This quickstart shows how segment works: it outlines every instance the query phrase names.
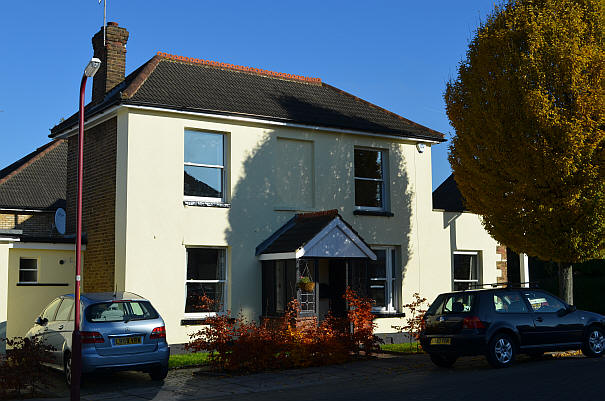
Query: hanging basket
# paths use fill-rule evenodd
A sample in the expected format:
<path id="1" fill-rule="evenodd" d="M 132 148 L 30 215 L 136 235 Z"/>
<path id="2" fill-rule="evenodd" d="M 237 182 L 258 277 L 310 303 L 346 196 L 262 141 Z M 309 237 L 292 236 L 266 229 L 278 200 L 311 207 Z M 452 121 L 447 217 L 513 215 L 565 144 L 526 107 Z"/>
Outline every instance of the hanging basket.
<path id="1" fill-rule="evenodd" d="M 309 293 L 314 291 L 315 286 L 315 282 L 311 281 L 307 281 L 308 279 L 306 280 L 300 280 L 297 284 L 301 291 Z"/>

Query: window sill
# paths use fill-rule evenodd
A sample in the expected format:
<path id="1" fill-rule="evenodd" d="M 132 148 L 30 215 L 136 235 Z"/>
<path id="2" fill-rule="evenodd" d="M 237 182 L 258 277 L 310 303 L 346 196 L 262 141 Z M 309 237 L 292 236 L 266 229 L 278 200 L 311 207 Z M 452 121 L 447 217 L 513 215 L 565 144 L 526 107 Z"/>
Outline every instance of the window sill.
<path id="1" fill-rule="evenodd" d="M 361 209 L 357 209 L 353 211 L 354 216 L 355 215 L 378 216 L 388 217 L 392 217 L 395 215 L 391 212 L 387 211 L 367 210 Z"/>
<path id="2" fill-rule="evenodd" d="M 401 318 L 406 316 L 406 314 L 401 312 L 387 312 L 373 311 L 372 313 L 374 316 L 374 318 Z"/>
<path id="3" fill-rule="evenodd" d="M 188 200 L 184 200 L 183 203 L 185 206 L 204 207 L 228 208 L 230 209 L 231 205 L 230 203 L 218 202 L 204 201 Z"/>
<path id="4" fill-rule="evenodd" d="M 207 323 L 206 324 L 207 319 L 218 316 L 216 315 L 218 314 L 209 314 L 208 316 L 200 317 L 194 317 L 181 319 L 180 324 L 182 326 L 191 326 L 202 325 L 206 325 Z M 230 322 L 235 322 L 235 318 L 229 318 Z"/>
<path id="5" fill-rule="evenodd" d="M 69 284 L 67 283 L 43 283 L 23 282 L 19 282 L 15 285 L 18 286 L 69 286 Z"/>

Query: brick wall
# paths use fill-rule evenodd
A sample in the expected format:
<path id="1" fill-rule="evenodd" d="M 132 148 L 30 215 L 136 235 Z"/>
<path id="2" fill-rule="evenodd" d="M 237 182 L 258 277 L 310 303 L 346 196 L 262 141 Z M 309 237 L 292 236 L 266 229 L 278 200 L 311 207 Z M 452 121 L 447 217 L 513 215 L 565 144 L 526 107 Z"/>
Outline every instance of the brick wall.
<path id="1" fill-rule="evenodd" d="M 114 291 L 115 249 L 116 152 L 117 126 L 117 117 L 107 121 L 85 131 L 84 140 L 83 221 L 83 231 L 87 236 L 87 242 L 83 266 L 83 287 L 85 292 Z M 78 154 L 78 135 L 68 138 L 67 213 L 67 233 L 75 234 L 76 222 L 77 160 Z"/>
<path id="2" fill-rule="evenodd" d="M 106 39 L 104 45 L 104 33 L 102 28 L 92 39 L 94 57 L 101 59 L 101 65 L 93 79 L 93 88 L 92 99 L 93 103 L 101 101 L 107 93 L 118 84 L 124 80 L 125 72 L 125 67 L 126 45 L 129 35 L 128 31 L 124 28 L 119 27 L 117 23 L 113 22 L 108 22 L 106 29 Z"/>
<path id="3" fill-rule="evenodd" d="M 498 245 L 496 248 L 496 252 L 499 256 L 499 260 L 497 260 L 496 265 L 497 269 L 501 272 L 498 278 L 498 282 L 508 282 L 507 259 L 507 250 L 506 246 L 502 245 Z"/>
<path id="4" fill-rule="evenodd" d="M 60 236 L 54 226 L 54 212 L 0 212 L 0 229 L 6 230 L 13 229 L 23 230 L 23 235 L 34 236 L 48 237 L 53 236 Z"/>

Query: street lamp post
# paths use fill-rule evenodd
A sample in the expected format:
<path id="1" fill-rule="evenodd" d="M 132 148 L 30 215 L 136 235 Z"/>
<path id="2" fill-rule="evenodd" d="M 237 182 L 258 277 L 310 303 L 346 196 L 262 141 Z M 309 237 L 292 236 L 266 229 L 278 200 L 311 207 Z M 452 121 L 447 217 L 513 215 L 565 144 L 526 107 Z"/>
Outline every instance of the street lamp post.
<path id="1" fill-rule="evenodd" d="M 71 401 L 80 401 L 81 356 L 80 312 L 80 292 L 81 270 L 81 248 L 82 226 L 82 199 L 83 177 L 83 160 L 84 138 L 84 99 L 86 83 L 88 77 L 93 77 L 101 65 L 101 61 L 97 58 L 92 58 L 86 67 L 83 74 L 80 87 L 79 108 L 79 131 L 78 142 L 79 146 L 78 165 L 77 192 L 77 216 L 76 239 L 76 266 L 74 311 L 75 309 L 74 328 L 72 336 L 72 346 L 71 361 L 67 361 L 71 381 Z"/>

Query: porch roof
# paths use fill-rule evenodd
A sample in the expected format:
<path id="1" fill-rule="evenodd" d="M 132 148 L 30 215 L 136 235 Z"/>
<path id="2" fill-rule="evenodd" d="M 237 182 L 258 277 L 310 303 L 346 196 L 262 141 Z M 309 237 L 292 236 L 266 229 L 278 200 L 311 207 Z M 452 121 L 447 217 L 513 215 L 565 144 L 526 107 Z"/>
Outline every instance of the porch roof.
<path id="1" fill-rule="evenodd" d="M 376 256 L 367 244 L 351 226 L 343 220 L 336 209 L 327 211 L 297 214 L 256 248 L 256 255 L 261 260 L 294 259 L 305 257 L 328 258 L 368 258 L 376 261 Z"/>

